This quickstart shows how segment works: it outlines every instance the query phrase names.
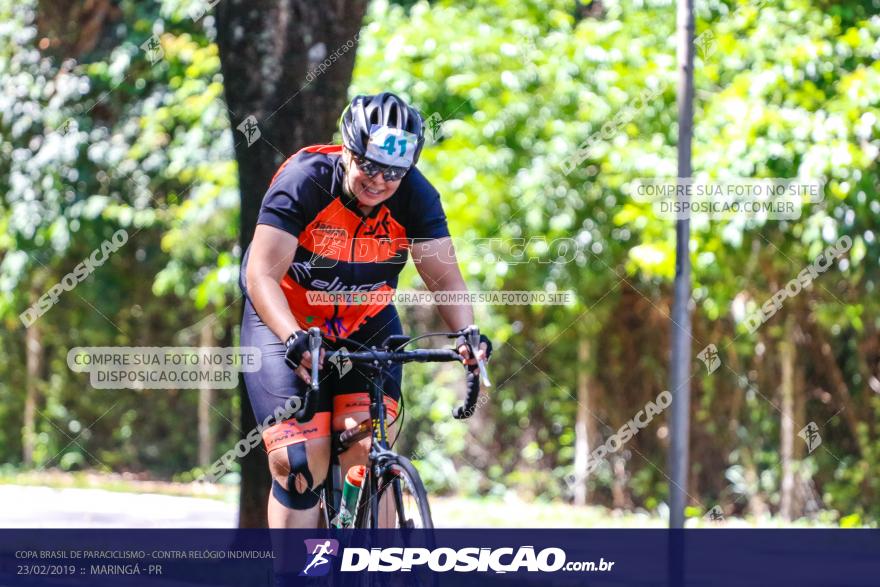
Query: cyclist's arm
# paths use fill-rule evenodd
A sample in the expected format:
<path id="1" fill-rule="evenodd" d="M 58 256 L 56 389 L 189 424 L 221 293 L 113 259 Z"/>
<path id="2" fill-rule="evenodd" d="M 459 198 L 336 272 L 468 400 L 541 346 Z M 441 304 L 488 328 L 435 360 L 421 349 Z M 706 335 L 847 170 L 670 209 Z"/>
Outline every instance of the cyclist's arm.
<path id="1" fill-rule="evenodd" d="M 447 237 L 424 242 L 413 243 L 412 252 L 413 260 L 420 275 L 428 288 L 432 291 L 466 291 L 467 287 L 460 271 L 451 238 Z M 472 305 L 468 303 L 454 305 L 439 305 L 438 310 L 444 320 L 451 330 L 460 330 L 475 322 Z"/>
<path id="2" fill-rule="evenodd" d="M 281 341 L 286 341 L 290 335 L 301 328 L 296 321 L 280 286 L 281 281 L 291 264 L 297 247 L 298 239 L 289 233 L 266 224 L 260 224 L 256 228 L 248 259 L 246 276 L 248 295 L 260 318 L 278 337 Z"/>

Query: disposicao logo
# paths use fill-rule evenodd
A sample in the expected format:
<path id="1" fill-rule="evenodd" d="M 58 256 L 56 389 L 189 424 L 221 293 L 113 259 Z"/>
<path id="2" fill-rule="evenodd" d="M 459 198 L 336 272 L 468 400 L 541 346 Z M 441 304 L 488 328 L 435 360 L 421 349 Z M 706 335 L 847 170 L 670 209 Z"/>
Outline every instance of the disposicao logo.
<path id="1" fill-rule="evenodd" d="M 333 539 L 304 539 L 307 555 L 306 565 L 298 576 L 306 576 L 310 577 L 327 575 L 332 566 L 330 557 L 336 557 L 339 553 L 339 544 L 337 540 Z"/>
<path id="2" fill-rule="evenodd" d="M 492 571 L 499 574 L 518 571 L 545 572 L 555 572 L 566 566 L 566 554 L 561 548 L 547 548 L 536 553 L 534 546 L 524 546 L 517 549 L 505 547 L 494 549 L 489 548 L 469 547 L 460 549 L 446 548 L 427 549 L 423 548 L 363 548 L 347 547 L 344 552 L 341 567 L 342 572 L 362 571 L 397 572 L 409 572 L 418 566 L 426 566 L 432 571 L 439 573 L 452 571 L 457 572 L 483 572 Z"/>

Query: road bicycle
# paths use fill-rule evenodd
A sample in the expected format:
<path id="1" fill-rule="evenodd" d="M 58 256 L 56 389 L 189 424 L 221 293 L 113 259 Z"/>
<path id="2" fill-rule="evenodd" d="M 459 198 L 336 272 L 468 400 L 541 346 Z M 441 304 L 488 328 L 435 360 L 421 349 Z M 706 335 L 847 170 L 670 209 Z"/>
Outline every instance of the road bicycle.
<path id="1" fill-rule="evenodd" d="M 367 373 L 370 381 L 369 398 L 369 418 L 353 427 L 332 435 L 332 464 L 321 494 L 322 522 L 325 528 L 337 527 L 342 501 L 342 474 L 337 456 L 362 439 L 372 437 L 365 473 L 358 496 L 356 509 L 352 514 L 351 528 L 372 529 L 387 527 L 406 529 L 433 528 L 427 493 L 416 469 L 408 459 L 394 452 L 388 441 L 386 412 L 381 384 L 386 371 L 391 365 L 412 362 L 446 362 L 461 361 L 463 357 L 454 349 L 424 349 L 402 350 L 410 343 L 431 337 L 455 339 L 463 335 L 472 357 L 476 356 L 475 350 L 479 348 L 480 334 L 477 326 L 470 326 L 460 331 L 429 333 L 413 338 L 403 335 L 391 335 L 378 347 L 369 347 L 342 337 L 334 338 L 335 342 L 353 346 L 359 350 L 350 352 L 344 348 L 325 354 L 325 362 L 336 363 L 340 368 L 347 362 Z M 478 360 L 476 365 L 465 365 L 467 389 L 464 403 L 453 410 L 452 416 L 458 420 L 469 418 L 476 410 L 481 381 L 485 387 L 491 386 L 484 360 Z M 301 422 L 313 418 L 321 391 L 318 371 L 319 361 L 313 360 L 310 386 L 304 398 L 302 411 L 297 416 Z M 309 330 L 309 349 L 312 357 L 318 357 L 323 343 L 320 329 L 314 327 Z M 402 393 L 399 419 L 403 413 L 403 397 Z"/>

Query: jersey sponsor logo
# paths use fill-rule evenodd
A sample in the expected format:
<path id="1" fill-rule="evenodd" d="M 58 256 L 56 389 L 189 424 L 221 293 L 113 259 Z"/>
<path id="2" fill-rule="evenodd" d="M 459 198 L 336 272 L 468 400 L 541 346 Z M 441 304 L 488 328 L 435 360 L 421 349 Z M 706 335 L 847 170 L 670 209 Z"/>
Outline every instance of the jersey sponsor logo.
<path id="1" fill-rule="evenodd" d="M 342 317 L 331 317 L 325 319 L 324 330 L 328 333 L 338 336 L 349 333 L 349 329 L 344 326 L 344 322 Z"/>
<path id="2" fill-rule="evenodd" d="M 380 242 L 387 243 L 391 242 L 390 231 L 391 233 L 390 218 L 390 213 L 387 208 L 384 208 L 382 214 L 363 232 L 364 236 L 375 238 Z"/>
<path id="3" fill-rule="evenodd" d="M 311 228 L 311 239 L 314 244 L 314 251 L 310 261 L 313 265 L 324 268 L 332 267 L 336 265 L 336 260 L 345 256 L 349 235 L 349 231 L 342 227 L 332 225 L 319 221 L 314 228 Z"/>
<path id="4" fill-rule="evenodd" d="M 348 236 L 348 232 L 345 228 L 328 224 L 324 222 L 318 222 L 316 226 L 311 230 L 330 240 L 341 240 L 344 242 Z"/>
<path id="5" fill-rule="evenodd" d="M 369 283 L 354 285 L 346 285 L 336 276 L 332 281 L 328 282 L 320 279 L 313 279 L 310 284 L 311 288 L 315 290 L 338 292 L 355 292 L 374 291 L 386 285 L 388 281 L 384 280 L 374 283 Z"/>
<path id="6" fill-rule="evenodd" d="M 291 265 L 291 270 L 299 283 L 311 278 L 311 270 L 313 267 L 312 260 L 305 262 L 296 262 Z"/>

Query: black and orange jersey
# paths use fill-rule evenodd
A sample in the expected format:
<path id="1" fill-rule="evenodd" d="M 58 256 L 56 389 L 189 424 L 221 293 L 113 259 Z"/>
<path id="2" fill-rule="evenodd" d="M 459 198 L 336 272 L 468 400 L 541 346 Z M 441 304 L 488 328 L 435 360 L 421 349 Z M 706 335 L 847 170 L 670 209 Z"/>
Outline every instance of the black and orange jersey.
<path id="1" fill-rule="evenodd" d="M 303 149 L 286 160 L 276 173 L 263 200 L 257 223 L 273 226 L 298 237 L 298 245 L 293 261 L 280 285 L 297 322 L 304 328 L 319 326 L 326 335 L 348 337 L 385 308 L 387 304 L 348 304 L 326 305 L 309 303 L 306 292 L 393 292 L 413 241 L 426 241 L 449 236 L 445 214 L 437 191 L 415 167 L 405 176 L 394 195 L 376 207 L 365 217 L 358 208 L 356 200 L 343 193 L 342 146 L 318 145 Z M 245 276 L 248 253 L 242 262 L 241 281 L 242 291 L 247 295 Z"/>

